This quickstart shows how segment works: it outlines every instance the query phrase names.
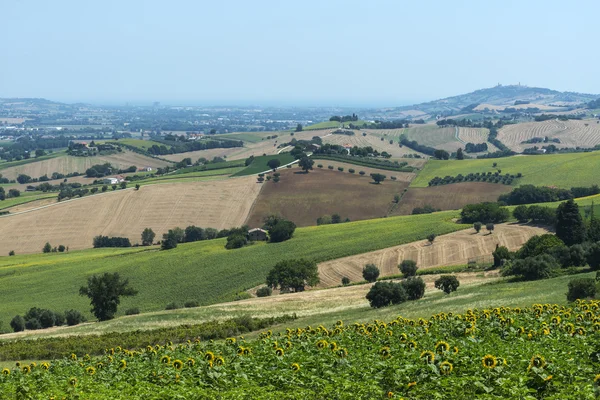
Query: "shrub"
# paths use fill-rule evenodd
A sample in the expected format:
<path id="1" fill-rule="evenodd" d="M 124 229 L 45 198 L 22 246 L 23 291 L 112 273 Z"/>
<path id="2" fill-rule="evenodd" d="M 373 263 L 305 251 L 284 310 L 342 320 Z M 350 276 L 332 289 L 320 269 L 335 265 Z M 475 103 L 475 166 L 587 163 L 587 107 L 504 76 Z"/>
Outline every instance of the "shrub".
<path id="1" fill-rule="evenodd" d="M 399 266 L 399 268 L 405 278 L 408 278 L 416 276 L 416 273 L 418 269 L 416 262 L 413 260 L 403 260 Z"/>
<path id="2" fill-rule="evenodd" d="M 480 222 L 475 222 L 473 225 L 473 227 L 477 233 L 479 233 L 482 227 L 482 223 Z"/>
<path id="3" fill-rule="evenodd" d="M 486 229 L 490 235 L 492 233 L 495 227 L 493 223 L 492 224 L 491 222 L 486 224 Z"/>
<path id="4" fill-rule="evenodd" d="M 578 278 L 571 280 L 568 284 L 567 300 L 572 302 L 578 299 L 593 298 L 596 294 L 597 291 L 595 279 L 591 278 Z"/>
<path id="5" fill-rule="evenodd" d="M 341 172 L 345 171 L 344 170 L 344 168 L 342 167 L 338 167 L 337 170 Z"/>
<path id="6" fill-rule="evenodd" d="M 10 250 L 12 251 L 9 251 L 8 255 L 10 256 L 14 256 L 15 255 L 15 251 L 14 250 Z"/>
<path id="7" fill-rule="evenodd" d="M 433 243 L 437 235 L 433 233 L 428 235 L 427 240 L 428 240 L 430 244 L 434 244 Z"/>
<path id="8" fill-rule="evenodd" d="M 185 308 L 191 308 L 198 307 L 200 305 L 198 301 L 196 300 L 189 300 L 185 302 L 184 305 Z"/>
<path id="9" fill-rule="evenodd" d="M 270 241 L 274 243 L 281 242 L 291 239 L 295 230 L 296 226 L 292 221 L 281 219 L 273 226 L 268 230 L 269 234 Z"/>
<path id="10" fill-rule="evenodd" d="M 553 248 L 558 247 L 563 247 L 564 244 L 559 238 L 552 234 L 545 234 L 543 235 L 537 235 L 530 238 L 521 248 L 517 253 L 517 257 L 522 259 L 539 255 L 547 253 Z"/>
<path id="11" fill-rule="evenodd" d="M 359 173 L 361 176 L 365 175 L 365 171 L 359 171 Z"/>
<path id="12" fill-rule="evenodd" d="M 66 319 L 64 314 L 59 312 L 54 312 L 54 321 L 55 319 L 54 325 L 57 326 L 61 326 L 65 324 L 66 320 Z"/>
<path id="13" fill-rule="evenodd" d="M 521 223 L 525 223 L 529 221 L 529 215 L 527 206 L 523 205 L 518 205 L 513 211 L 513 216 Z"/>
<path id="14" fill-rule="evenodd" d="M 248 243 L 248 239 L 245 235 L 239 234 L 232 234 L 234 235 L 229 235 L 227 238 L 227 242 L 225 246 L 226 249 L 237 249 L 243 247 Z"/>
<path id="15" fill-rule="evenodd" d="M 547 254 L 544 254 L 533 257 L 529 257 L 521 260 L 516 260 L 508 271 L 502 274 L 510 274 L 520 276 L 526 280 L 533 280 L 546 279 L 552 276 L 553 271 L 557 270 L 560 266 L 555 258 Z"/>
<path id="16" fill-rule="evenodd" d="M 176 302 L 172 302 L 166 305 L 165 310 L 173 310 L 178 309 L 181 307 Z"/>
<path id="17" fill-rule="evenodd" d="M 313 261 L 302 259 L 291 259 L 282 261 L 276 264 L 267 275 L 266 284 L 273 289 L 279 287 L 282 292 L 293 290 L 296 292 L 304 291 L 305 286 L 315 286 L 320 282 L 317 264 Z"/>
<path id="18" fill-rule="evenodd" d="M 132 307 L 134 308 L 130 308 L 126 310 L 125 311 L 125 315 L 136 315 L 140 314 L 140 311 L 138 307 Z"/>
<path id="19" fill-rule="evenodd" d="M 447 294 L 449 294 L 454 291 L 456 291 L 460 284 L 456 276 L 452 275 L 442 275 L 434 282 L 435 288 L 441 290 Z"/>
<path id="20" fill-rule="evenodd" d="M 351 281 L 350 280 L 348 277 L 343 277 L 341 281 L 342 283 L 342 285 L 346 286 L 350 284 Z"/>
<path id="21" fill-rule="evenodd" d="M 26 330 L 25 329 L 25 321 L 23 317 L 19 315 L 17 315 L 11 320 L 10 325 L 14 332 L 18 332 Z"/>
<path id="22" fill-rule="evenodd" d="M 49 328 L 55 325 L 56 319 L 55 321 L 55 316 L 53 312 L 49 310 L 44 310 L 41 314 L 39 318 L 40 323 L 43 329 L 44 328 Z"/>
<path id="23" fill-rule="evenodd" d="M 349 173 L 354 174 L 355 172 L 355 170 L 351 168 L 348 170 Z"/>
<path id="24" fill-rule="evenodd" d="M 63 252 L 67 249 L 66 248 L 65 246 L 61 244 L 61 245 L 58 246 L 58 252 Z"/>
<path id="25" fill-rule="evenodd" d="M 380 275 L 380 271 L 375 264 L 367 264 L 363 269 L 362 274 L 364 279 L 368 282 L 375 282 L 379 276 Z"/>
<path id="26" fill-rule="evenodd" d="M 497 203 L 487 202 L 482 203 L 466 205 L 461 212 L 461 218 L 463 223 L 473 223 L 477 222 L 488 223 L 499 223 L 507 221 L 510 214 L 508 210 Z"/>
<path id="27" fill-rule="evenodd" d="M 31 330 L 37 330 L 42 329 L 42 326 L 40 320 L 35 318 L 33 318 L 25 321 L 25 325 L 26 329 Z"/>
<path id="28" fill-rule="evenodd" d="M 600 268 L 600 242 L 595 242 L 597 243 L 592 244 L 588 249 L 586 257 L 588 265 L 594 270 L 596 270 Z"/>
<path id="29" fill-rule="evenodd" d="M 328 165 L 328 169 L 333 170 L 334 168 L 334 166 L 330 165 Z"/>
<path id="30" fill-rule="evenodd" d="M 257 297 L 267 297 L 272 295 L 272 290 L 271 288 L 267 286 L 262 286 L 264 287 L 259 288 L 256 292 Z"/>
<path id="31" fill-rule="evenodd" d="M 503 264 L 506 260 L 510 260 L 512 257 L 511 253 L 507 247 L 503 246 L 497 246 L 495 250 L 492 254 L 494 262 L 493 266 L 495 267 L 499 267 L 503 265 Z"/>
<path id="32" fill-rule="evenodd" d="M 404 288 L 401 284 L 390 282 L 377 282 L 371 288 L 365 297 L 373 308 L 379 308 L 388 306 L 392 304 L 398 304 L 407 300 L 407 294 Z"/>
<path id="33" fill-rule="evenodd" d="M 317 167 L 319 168 L 323 168 L 323 165 L 322 164 L 318 164 Z"/>
<path id="34" fill-rule="evenodd" d="M 424 296 L 425 288 L 425 282 L 419 277 L 413 277 L 405 280 L 401 283 L 405 290 L 409 300 L 418 300 Z"/>
<path id="35" fill-rule="evenodd" d="M 67 325 L 72 326 L 73 326 L 86 321 L 86 319 L 79 311 L 71 309 L 72 310 L 68 310 L 64 313 Z"/>

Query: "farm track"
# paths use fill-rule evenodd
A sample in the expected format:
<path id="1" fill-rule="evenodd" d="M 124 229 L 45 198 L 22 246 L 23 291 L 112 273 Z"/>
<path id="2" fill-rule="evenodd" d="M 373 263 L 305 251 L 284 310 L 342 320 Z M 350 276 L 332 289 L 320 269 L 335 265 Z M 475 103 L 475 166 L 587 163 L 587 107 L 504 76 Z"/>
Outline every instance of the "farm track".
<path id="1" fill-rule="evenodd" d="M 377 265 L 381 272 L 381 276 L 386 276 L 399 274 L 398 265 L 402 260 L 409 259 L 415 260 L 420 269 L 424 269 L 447 265 L 454 265 L 467 264 L 469 259 L 484 256 L 489 256 L 497 245 L 505 246 L 512 250 L 519 249 L 531 236 L 546 233 L 546 229 L 526 225 L 506 224 L 500 224 L 495 227 L 494 233 L 490 235 L 483 233 L 475 234 L 473 228 L 441 236 L 431 245 L 425 240 L 330 261 L 319 264 L 320 283 L 319 287 L 330 287 L 339 285 L 343 277 L 347 277 L 354 282 L 363 280 L 362 269 L 366 264 L 371 263 Z"/>

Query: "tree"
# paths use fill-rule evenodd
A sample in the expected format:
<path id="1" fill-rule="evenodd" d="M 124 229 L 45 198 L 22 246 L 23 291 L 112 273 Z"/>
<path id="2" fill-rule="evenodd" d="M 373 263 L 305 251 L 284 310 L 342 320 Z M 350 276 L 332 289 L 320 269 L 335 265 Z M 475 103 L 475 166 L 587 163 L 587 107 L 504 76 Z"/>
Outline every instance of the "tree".
<path id="1" fill-rule="evenodd" d="M 371 173 L 370 175 L 373 180 L 376 184 L 379 184 L 385 180 L 386 176 L 382 174 L 378 173 Z"/>
<path id="2" fill-rule="evenodd" d="M 341 282 L 343 286 L 347 286 L 351 282 L 349 278 L 347 277 L 342 277 L 342 278 Z"/>
<path id="3" fill-rule="evenodd" d="M 172 249 L 177 247 L 178 241 L 177 234 L 173 231 L 175 230 L 169 230 L 167 233 L 163 234 L 163 238 L 161 242 L 161 249 L 163 250 L 167 250 Z"/>
<path id="4" fill-rule="evenodd" d="M 368 282 L 375 282 L 379 276 L 380 275 L 380 271 L 375 264 L 367 264 L 363 269 L 362 274 L 364 279 Z"/>
<path id="5" fill-rule="evenodd" d="M 136 184 L 135 186 L 135 190 L 139 190 L 141 186 L 139 185 L 141 184 Z"/>
<path id="6" fill-rule="evenodd" d="M 518 205 L 513 211 L 513 216 L 521 223 L 525 223 L 529 221 L 529 218 L 528 207 L 524 205 Z"/>
<path id="7" fill-rule="evenodd" d="M 493 231 L 495 227 L 493 223 L 492 224 L 491 222 L 486 224 L 486 229 L 488 232 L 488 234 L 492 234 Z"/>
<path id="8" fill-rule="evenodd" d="M 58 246 L 58 252 L 62 252 L 61 253 L 65 251 L 66 249 L 66 247 L 65 246 L 61 244 L 61 245 Z"/>
<path id="9" fill-rule="evenodd" d="M 495 250 L 492 254 L 494 262 L 493 266 L 495 267 L 499 267 L 503 265 L 503 264 L 506 260 L 510 260 L 512 258 L 511 253 L 507 247 L 503 246 L 497 246 Z"/>
<path id="10" fill-rule="evenodd" d="M 270 241 L 274 243 L 281 242 L 291 239 L 295 230 L 296 226 L 292 221 L 282 219 L 279 221 L 268 230 L 269 234 Z"/>
<path id="11" fill-rule="evenodd" d="M 205 230 L 200 227 L 197 227 L 193 225 L 191 226 L 186 227 L 184 234 L 184 242 L 192 242 L 199 241 L 207 239 L 206 238 Z"/>
<path id="12" fill-rule="evenodd" d="M 427 240 L 429 241 L 430 245 L 432 245 L 436 237 L 436 234 L 432 233 L 428 235 Z"/>
<path id="13" fill-rule="evenodd" d="M 597 291 L 596 283 L 595 279 L 591 278 L 578 278 L 571 280 L 568 284 L 567 300 L 570 302 L 580 299 L 592 298 L 596 295 Z"/>
<path id="14" fill-rule="evenodd" d="M 278 159 L 272 159 L 267 162 L 267 166 L 271 169 L 275 171 L 281 164 L 281 161 Z"/>
<path id="15" fill-rule="evenodd" d="M 586 238 L 585 226 L 580 215 L 578 205 L 571 199 L 560 204 L 557 209 L 556 214 L 556 236 L 562 240 L 568 246 L 575 244 L 582 243 Z"/>
<path id="16" fill-rule="evenodd" d="M 9 251 L 8 255 L 10 256 L 14 256 L 15 255 L 15 251 L 14 250 L 10 250 L 12 251 Z"/>
<path id="17" fill-rule="evenodd" d="M 449 154 L 448 152 L 444 150 L 439 149 L 434 151 L 434 157 L 440 160 L 448 160 L 449 158 Z"/>
<path id="18" fill-rule="evenodd" d="M 442 275 L 434 282 L 435 288 L 441 290 L 447 294 L 456 291 L 460 284 L 458 279 L 453 275 Z"/>
<path id="19" fill-rule="evenodd" d="M 17 315 L 11 320 L 10 325 L 14 332 L 18 332 L 26 330 L 25 329 L 25 321 L 23 317 L 19 315 Z"/>
<path id="20" fill-rule="evenodd" d="M 533 280 L 546 279 L 551 277 L 554 270 L 560 269 L 560 266 L 555 258 L 547 254 L 543 254 L 533 257 L 529 257 L 525 259 L 516 260 L 510 269 L 506 271 L 506 274 L 518 275 L 523 277 L 526 280 Z"/>
<path id="21" fill-rule="evenodd" d="M 256 295 L 258 297 L 267 297 L 272 295 L 272 290 L 269 286 L 265 286 L 258 289 L 257 288 Z"/>
<path id="22" fill-rule="evenodd" d="M 314 261 L 303 259 L 293 259 L 279 262 L 272 269 L 267 276 L 266 282 L 268 286 L 274 289 L 278 287 L 283 291 L 293 290 L 296 292 L 304 291 L 305 286 L 315 286 L 320 282 L 317 265 Z"/>
<path id="23" fill-rule="evenodd" d="M 43 248 L 43 253 L 50 253 L 52 251 L 52 247 L 50 243 L 48 242 L 47 241 Z"/>
<path id="24" fill-rule="evenodd" d="M 120 188 L 122 189 L 126 189 L 127 187 L 127 182 L 124 181 L 120 183 Z"/>
<path id="25" fill-rule="evenodd" d="M 156 235 L 154 231 L 150 228 L 145 228 L 142 233 L 141 236 L 142 245 L 145 246 L 153 245 L 152 244 Z"/>
<path id="26" fill-rule="evenodd" d="M 401 283 L 405 290 L 407 294 L 409 300 L 417 300 L 423 297 L 425 292 L 425 282 L 419 277 L 413 277 L 403 281 Z"/>
<path id="27" fill-rule="evenodd" d="M 101 189 L 102 192 L 106 192 L 108 188 L 108 187 L 107 185 L 103 185 Z"/>
<path id="28" fill-rule="evenodd" d="M 483 202 L 485 203 L 473 204 L 469 204 L 464 206 L 461 212 L 461 219 L 463 223 L 473 223 L 477 222 L 488 223 L 488 222 L 499 223 L 507 221 L 510 215 L 509 211 L 505 207 L 501 207 L 497 202 Z"/>
<path id="29" fill-rule="evenodd" d="M 537 235 L 532 237 L 518 250 L 517 255 L 518 258 L 523 259 L 544 254 L 548 254 L 552 248 L 559 247 L 563 247 L 564 243 L 560 239 L 554 235 L 550 234 L 546 234 L 542 235 Z"/>
<path id="30" fill-rule="evenodd" d="M 313 169 L 314 162 L 315 161 L 305 156 L 299 160 L 299 165 L 302 170 L 306 173 L 308 173 L 308 171 Z"/>
<path id="31" fill-rule="evenodd" d="M 401 284 L 390 282 L 377 282 L 371 288 L 365 297 L 369 302 L 371 307 L 375 308 L 379 308 L 401 303 L 407 300 L 407 295 L 405 289 Z"/>
<path id="32" fill-rule="evenodd" d="M 85 322 L 86 318 L 78 311 L 73 309 L 65 311 L 65 318 L 67 325 L 72 326 L 76 325 L 82 322 Z"/>
<path id="33" fill-rule="evenodd" d="M 296 128 L 295 130 L 296 132 L 300 132 L 304 129 L 303 128 L 302 124 L 298 123 Z"/>
<path id="34" fill-rule="evenodd" d="M 476 233 L 479 233 L 482 227 L 482 223 L 480 222 L 475 222 L 473 225 L 474 230 L 475 228 Z"/>
<path id="35" fill-rule="evenodd" d="M 399 266 L 399 268 L 405 278 L 408 278 L 416 276 L 416 273 L 418 269 L 417 263 L 413 260 L 410 260 L 406 259 L 408 260 L 403 260 Z"/>
<path id="36" fill-rule="evenodd" d="M 588 265 L 594 270 L 596 270 L 600 268 L 600 242 L 597 242 L 593 244 L 588 248 L 586 257 Z"/>
<path id="37" fill-rule="evenodd" d="M 464 156 L 462 148 L 459 148 L 456 153 L 456 159 L 459 160 L 464 160 Z"/>
<path id="38" fill-rule="evenodd" d="M 117 308 L 120 303 L 120 298 L 124 296 L 134 296 L 139 292 L 129 286 L 129 280 L 120 278 L 119 273 L 105 273 L 102 275 L 94 275 L 88 278 L 87 286 L 82 286 L 79 291 L 79 295 L 90 297 L 90 303 L 92 307 L 91 311 L 99 321 L 105 321 L 114 318 Z"/>

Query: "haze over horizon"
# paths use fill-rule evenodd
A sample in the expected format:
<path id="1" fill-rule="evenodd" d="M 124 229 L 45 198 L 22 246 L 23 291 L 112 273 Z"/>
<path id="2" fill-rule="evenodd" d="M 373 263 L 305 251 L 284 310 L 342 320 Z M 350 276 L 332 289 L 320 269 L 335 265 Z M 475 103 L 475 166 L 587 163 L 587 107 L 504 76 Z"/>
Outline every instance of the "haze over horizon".
<path id="1" fill-rule="evenodd" d="M 600 81 L 593 79 L 599 59 L 594 32 L 600 4 L 587 0 L 564 3 L 553 1 L 507 2 L 494 4 L 466 1 L 455 2 L 427 1 L 409 4 L 388 0 L 365 2 L 336 0 L 327 2 L 225 1 L 217 3 L 178 0 L 167 2 L 134 0 L 124 3 L 113 0 L 94 3 L 62 0 L 52 2 L 7 0 L 0 4 L 0 34 L 8 43 L 0 70 L 0 97 L 38 97 L 59 101 L 110 104 L 162 102 L 166 104 L 326 106 L 399 106 L 461 94 L 502 83 L 544 87 L 556 90 L 600 94 Z"/>

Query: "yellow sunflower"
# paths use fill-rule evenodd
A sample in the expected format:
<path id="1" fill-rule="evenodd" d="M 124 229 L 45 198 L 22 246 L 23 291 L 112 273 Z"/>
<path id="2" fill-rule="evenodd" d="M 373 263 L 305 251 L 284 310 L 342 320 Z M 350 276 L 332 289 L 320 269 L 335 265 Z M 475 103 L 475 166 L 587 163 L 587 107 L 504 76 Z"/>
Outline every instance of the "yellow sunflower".
<path id="1" fill-rule="evenodd" d="M 195 360 L 193 358 L 189 358 L 186 361 L 186 363 L 189 367 L 193 367 L 195 364 Z"/>
<path id="2" fill-rule="evenodd" d="M 22 371 L 25 375 L 26 374 L 30 372 L 31 372 L 31 370 L 30 366 L 26 365 L 22 367 Z"/>
<path id="3" fill-rule="evenodd" d="M 181 370 L 183 368 L 184 364 L 181 360 L 177 359 L 173 361 L 173 367 L 178 370 Z"/>
<path id="4" fill-rule="evenodd" d="M 596 374 L 598 375 L 595 375 L 594 380 L 595 381 L 593 381 L 595 385 L 600 385 L 600 374 Z M 10 374 L 10 371 L 9 372 Z"/>
<path id="5" fill-rule="evenodd" d="M 317 348 L 322 349 L 328 347 L 328 342 L 325 340 L 320 340 L 316 342 L 316 344 Z"/>
<path id="6" fill-rule="evenodd" d="M 215 354 L 209 351 L 205 353 L 204 358 L 207 361 L 212 362 L 215 358 Z"/>
<path id="7" fill-rule="evenodd" d="M 123 360 L 120 360 L 119 364 L 119 368 L 123 370 L 127 368 L 127 364 L 126 360 L 122 359 Z"/>
<path id="8" fill-rule="evenodd" d="M 41 364 L 41 368 L 45 370 L 48 370 L 50 366 L 50 364 L 46 362 L 45 362 Z"/>
<path id="9" fill-rule="evenodd" d="M 414 381 L 413 382 L 409 382 L 407 385 L 408 390 L 409 389 L 417 385 L 418 384 Z"/>
<path id="10" fill-rule="evenodd" d="M 68 384 L 74 387 L 77 385 L 77 378 L 73 377 L 71 377 L 68 383 L 70 383 Z"/>
<path id="11" fill-rule="evenodd" d="M 446 375 L 450 374 L 451 373 L 453 369 L 453 365 L 449 362 L 447 361 L 443 361 L 445 362 L 440 363 L 439 368 L 441 374 Z"/>
<path id="12" fill-rule="evenodd" d="M 450 350 L 450 346 L 447 342 L 443 341 L 440 341 L 436 343 L 435 348 L 435 352 L 439 354 L 442 354 Z"/>
<path id="13" fill-rule="evenodd" d="M 280 357 L 284 355 L 284 350 L 282 348 L 278 348 L 275 350 L 275 354 Z"/>
<path id="14" fill-rule="evenodd" d="M 389 347 L 387 345 L 379 350 L 379 354 L 384 358 L 388 358 L 391 356 L 391 352 Z"/>
<path id="15" fill-rule="evenodd" d="M 293 363 L 291 366 L 292 371 L 297 372 L 300 370 L 300 365 L 297 363 Z"/>
<path id="16" fill-rule="evenodd" d="M 417 347 L 417 342 L 413 340 L 411 340 L 407 342 L 407 347 L 410 349 L 416 349 Z"/>
<path id="17" fill-rule="evenodd" d="M 482 364 L 484 368 L 492 369 L 496 367 L 497 365 L 497 359 L 495 356 L 488 354 L 489 355 L 485 355 L 482 360 Z"/>
<path id="18" fill-rule="evenodd" d="M 169 356 L 167 355 L 165 355 L 161 357 L 160 361 L 162 364 L 169 365 L 171 362 L 171 360 Z"/>
<path id="19" fill-rule="evenodd" d="M 223 357 L 220 356 L 215 358 L 214 362 L 216 366 L 223 366 L 225 363 L 225 361 Z"/>
<path id="20" fill-rule="evenodd" d="M 336 354 L 338 357 L 343 358 L 347 357 L 348 353 L 347 349 L 343 348 L 339 348 L 338 350 L 337 348 Z"/>
<path id="21" fill-rule="evenodd" d="M 2 370 L 2 374 L 5 375 L 10 375 L 11 371 L 7 368 L 5 368 Z"/>
<path id="22" fill-rule="evenodd" d="M 546 364 L 544 357 L 538 354 L 537 354 L 533 356 L 530 361 L 529 368 L 530 370 L 532 367 L 539 368 L 544 368 Z"/>
<path id="23" fill-rule="evenodd" d="M 96 373 L 96 369 L 94 367 L 90 366 L 86 368 L 86 373 L 89 375 L 94 375 Z"/>
<path id="24" fill-rule="evenodd" d="M 431 351 L 423 351 L 420 356 L 421 359 L 425 360 L 426 363 L 431 364 L 434 362 L 435 358 L 435 353 Z"/>
<path id="25" fill-rule="evenodd" d="M 394 397 L 394 393 L 392 391 L 388 391 L 386 395 L 388 399 L 389 398 L 393 398 Z"/>
<path id="26" fill-rule="evenodd" d="M 252 353 L 252 349 L 250 348 L 244 348 L 243 353 L 243 355 L 247 356 L 251 354 Z"/>

